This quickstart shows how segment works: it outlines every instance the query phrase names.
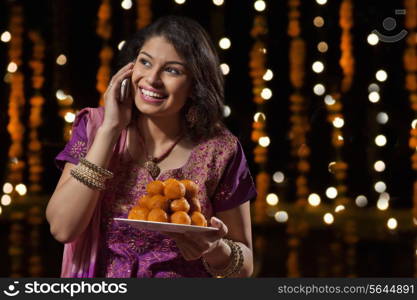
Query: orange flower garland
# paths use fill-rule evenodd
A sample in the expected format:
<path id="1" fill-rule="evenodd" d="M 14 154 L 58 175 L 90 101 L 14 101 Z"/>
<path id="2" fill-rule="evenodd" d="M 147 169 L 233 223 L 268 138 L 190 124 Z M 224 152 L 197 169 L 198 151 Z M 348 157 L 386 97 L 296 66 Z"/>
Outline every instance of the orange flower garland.
<path id="1" fill-rule="evenodd" d="M 309 192 L 307 176 L 310 169 L 310 164 L 308 160 L 310 153 L 310 149 L 307 145 L 306 137 L 307 133 L 310 129 L 306 112 L 306 102 L 301 90 L 304 84 L 306 47 L 305 43 L 301 37 L 300 20 L 299 22 L 300 14 L 299 7 L 301 2 L 298 0 L 289 0 L 289 15 L 288 34 L 291 38 L 290 43 L 289 55 L 290 81 L 294 89 L 293 93 L 290 96 L 290 110 L 292 114 L 290 118 L 291 126 L 289 134 L 291 145 L 291 154 L 298 160 L 297 167 L 299 174 L 296 180 L 296 205 L 302 207 L 306 205 Z"/>
<path id="2" fill-rule="evenodd" d="M 405 87 L 409 94 L 409 99 L 411 108 L 414 112 L 417 118 L 417 0 L 405 0 L 405 8 L 407 12 L 405 18 L 405 27 L 409 32 L 406 41 L 406 46 L 404 51 L 403 62 L 406 73 L 405 78 Z M 413 127 L 410 131 L 409 147 L 414 151 L 411 157 L 411 166 L 414 171 L 417 171 L 417 129 Z M 417 220 L 417 180 L 414 181 L 413 198 L 413 217 Z"/>
<path id="3" fill-rule="evenodd" d="M 103 42 L 103 46 L 101 50 L 99 55 L 100 61 L 100 66 L 98 70 L 96 80 L 97 78 L 96 88 L 100 95 L 100 99 L 99 103 L 101 106 L 104 105 L 104 101 L 103 96 L 107 88 L 108 84 L 110 80 L 111 70 L 111 63 L 113 56 L 113 50 L 108 44 L 112 31 L 112 26 L 110 22 L 112 11 L 110 3 L 110 0 L 103 0 L 99 8 L 97 15 L 98 19 L 96 32 L 98 36 L 102 37 Z"/>
<path id="4" fill-rule="evenodd" d="M 16 5 L 11 8 L 10 27 L 10 31 L 12 38 L 10 42 L 9 55 L 9 61 L 17 65 L 17 70 L 13 73 L 9 73 L 10 77 L 10 86 L 9 107 L 8 111 L 9 121 L 7 128 L 11 138 L 11 143 L 8 154 L 10 160 L 9 165 L 8 181 L 14 184 L 19 183 L 23 181 L 23 171 L 25 167 L 25 163 L 22 159 L 23 153 L 23 142 L 25 129 L 21 119 L 25 102 L 24 93 L 24 76 L 19 67 L 22 65 L 22 48 L 23 40 L 22 36 L 23 32 L 23 11 L 22 7 Z"/>
<path id="5" fill-rule="evenodd" d="M 29 190 L 32 192 L 39 192 L 43 189 L 40 183 L 43 170 L 42 161 L 42 145 L 39 139 L 38 130 L 42 122 L 42 107 L 45 101 L 44 97 L 41 95 L 40 91 L 43 85 L 44 81 L 43 73 L 44 67 L 43 61 L 44 57 L 45 45 L 43 40 L 39 33 L 34 31 L 29 32 L 29 37 L 33 43 L 33 57 L 29 64 L 33 71 L 32 80 L 32 86 L 35 92 L 30 100 L 31 110 L 30 108 L 29 125 L 30 130 L 29 137 L 29 146 L 28 144 L 29 151 L 28 155 L 29 171 L 29 183 L 30 181 Z"/>
<path id="6" fill-rule="evenodd" d="M 250 74 L 252 81 L 253 100 L 257 105 L 257 111 L 262 112 L 265 100 L 261 95 L 262 91 L 266 86 L 263 76 L 266 71 L 265 65 L 266 63 L 266 46 L 262 40 L 267 33 L 267 26 L 265 17 L 261 15 L 257 15 L 254 19 L 253 27 L 250 34 L 255 41 L 250 52 L 250 60 L 249 64 L 250 70 Z M 257 113 L 256 118 L 253 124 L 253 129 L 251 137 L 252 141 L 259 144 L 254 148 L 254 160 L 260 167 L 260 171 L 257 175 L 256 179 L 256 183 L 258 195 L 255 204 L 255 220 L 262 223 L 266 218 L 266 198 L 270 182 L 270 176 L 265 170 L 267 159 L 268 151 L 267 147 L 261 146 L 259 143 L 260 138 L 267 136 L 265 129 L 265 115 L 261 113 Z"/>
<path id="7" fill-rule="evenodd" d="M 151 0 L 137 0 L 137 19 L 136 24 L 137 22 L 137 28 L 140 29 L 146 26 L 151 23 L 152 17 L 151 4 Z"/>
<path id="8" fill-rule="evenodd" d="M 340 10 L 340 17 L 339 24 L 342 30 L 341 37 L 341 57 L 339 62 L 343 72 L 344 76 L 341 83 L 341 90 L 343 93 L 349 90 L 352 84 L 353 79 L 355 62 L 353 56 L 352 37 L 350 31 L 353 25 L 353 16 L 352 18 L 353 9 L 352 0 L 345 0 L 341 3 Z"/>

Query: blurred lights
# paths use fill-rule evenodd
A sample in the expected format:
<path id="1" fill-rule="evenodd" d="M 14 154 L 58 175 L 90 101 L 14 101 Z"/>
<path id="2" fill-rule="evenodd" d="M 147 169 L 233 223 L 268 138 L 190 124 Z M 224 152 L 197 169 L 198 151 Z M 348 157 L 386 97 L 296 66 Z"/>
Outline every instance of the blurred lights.
<path id="1" fill-rule="evenodd" d="M 334 222 L 334 218 L 332 214 L 330 213 L 326 213 L 323 217 L 323 219 L 325 223 L 330 225 L 331 224 Z"/>
<path id="2" fill-rule="evenodd" d="M 265 1 L 261 0 L 257 0 L 256 2 L 255 0 L 254 6 L 255 10 L 259 11 L 260 12 L 265 10 L 266 6 L 266 5 Z"/>
<path id="3" fill-rule="evenodd" d="M 267 195 L 266 200 L 266 201 L 269 205 L 274 206 L 278 204 L 279 200 L 278 196 L 276 194 L 272 193 L 271 193 Z"/>
<path id="4" fill-rule="evenodd" d="M 383 199 L 388 201 L 390 200 L 390 196 L 389 193 L 385 192 L 383 192 L 382 194 L 381 192 L 379 199 Z"/>
<path id="5" fill-rule="evenodd" d="M 71 123 L 74 122 L 76 114 L 75 116 L 75 114 L 71 112 L 68 112 L 66 113 L 64 118 L 67 123 Z"/>
<path id="6" fill-rule="evenodd" d="M 225 105 L 224 104 L 223 111 L 224 118 L 225 116 L 226 118 L 230 116 L 231 112 L 231 108 L 229 106 Z"/>
<path id="7" fill-rule="evenodd" d="M 273 77 L 273 72 L 269 69 L 267 69 L 267 70 L 263 76 L 263 79 L 266 81 L 270 81 Z"/>
<path id="8" fill-rule="evenodd" d="M 308 199 L 308 203 L 312 206 L 316 207 L 317 206 L 321 203 L 321 199 L 319 195 L 317 194 L 313 193 L 309 195 Z"/>
<path id="9" fill-rule="evenodd" d="M 11 61 L 8 65 L 7 70 L 8 72 L 13 73 L 17 71 L 18 67 L 16 63 L 12 62 Z"/>
<path id="10" fill-rule="evenodd" d="M 333 123 L 332 121 L 334 127 L 338 128 L 342 128 L 344 125 L 344 119 L 339 117 L 336 117 L 333 121 Z"/>
<path id="11" fill-rule="evenodd" d="M 8 195 L 3 195 L 0 201 L 1 205 L 6 206 L 10 205 L 12 200 L 10 196 Z"/>
<path id="12" fill-rule="evenodd" d="M 377 122 L 380 124 L 386 124 L 388 122 L 389 118 L 388 114 L 384 112 L 379 112 L 376 117 Z"/>
<path id="13" fill-rule="evenodd" d="M 372 33 L 368 35 L 367 40 L 368 44 L 373 45 L 371 46 L 377 45 L 379 41 L 379 36 L 374 33 Z"/>
<path id="14" fill-rule="evenodd" d="M 355 200 L 355 204 L 359 207 L 365 207 L 368 203 L 368 202 L 367 198 L 363 195 L 359 195 Z"/>
<path id="15" fill-rule="evenodd" d="M 176 3 L 180 5 L 185 3 L 187 1 L 185 0 L 175 0 L 175 4 Z"/>
<path id="16" fill-rule="evenodd" d="M 326 95 L 324 98 L 324 101 L 326 105 L 334 105 L 336 102 L 334 98 L 330 95 Z"/>
<path id="17" fill-rule="evenodd" d="M 334 173 L 334 168 L 336 164 L 337 163 L 333 161 L 331 162 L 330 162 L 328 166 L 328 170 L 330 173 Z"/>
<path id="18" fill-rule="evenodd" d="M 382 181 L 378 181 L 380 182 L 375 183 L 374 188 L 376 192 L 381 193 L 385 192 L 386 190 L 386 184 Z"/>
<path id="19" fill-rule="evenodd" d="M 376 76 L 376 79 L 381 82 L 387 81 L 386 80 L 388 76 L 386 71 L 382 70 L 378 70 L 375 76 Z"/>
<path id="20" fill-rule="evenodd" d="M 414 130 L 417 126 L 417 119 L 414 119 L 411 124 L 411 126 Z"/>
<path id="21" fill-rule="evenodd" d="M 274 217 L 277 222 L 283 223 L 287 221 L 288 219 L 288 213 L 285 211 L 279 211 L 275 213 Z"/>
<path id="22" fill-rule="evenodd" d="M 315 61 L 312 66 L 312 70 L 316 73 L 321 73 L 324 69 L 324 64 L 320 61 Z"/>
<path id="23" fill-rule="evenodd" d="M 121 3 L 121 7 L 126 10 L 127 10 L 131 9 L 133 4 L 131 0 L 123 0 Z"/>
<path id="24" fill-rule="evenodd" d="M 213 0 L 213 4 L 217 6 L 220 6 L 224 4 L 224 0 Z"/>
<path id="25" fill-rule="evenodd" d="M 264 147 L 268 147 L 270 144 L 270 138 L 268 136 L 265 136 L 258 139 L 260 140 L 258 142 L 260 146 Z"/>
<path id="26" fill-rule="evenodd" d="M 67 57 L 63 54 L 61 54 L 57 57 L 56 62 L 57 64 L 61 66 L 65 65 L 67 62 Z"/>
<path id="27" fill-rule="evenodd" d="M 125 40 L 124 40 L 120 42 L 117 47 L 118 47 L 118 50 L 122 50 L 122 48 L 123 48 L 125 44 Z"/>
<path id="28" fill-rule="evenodd" d="M 278 171 L 274 173 L 273 176 L 273 181 L 277 183 L 282 183 L 284 181 L 285 177 L 283 173 L 279 171 Z"/>
<path id="29" fill-rule="evenodd" d="M 326 4 L 327 2 L 327 0 L 316 0 L 317 4 L 322 5 Z"/>
<path id="30" fill-rule="evenodd" d="M 330 187 L 326 189 L 326 196 L 330 199 L 335 199 L 337 197 L 338 193 L 336 188 L 334 187 Z"/>
<path id="31" fill-rule="evenodd" d="M 372 92 L 370 92 L 368 98 L 370 102 L 375 103 L 379 102 L 380 98 L 380 96 L 378 92 L 374 91 Z"/>
<path id="32" fill-rule="evenodd" d="M 220 66 L 221 70 L 223 74 L 224 75 L 225 75 L 229 74 L 230 70 L 230 68 L 226 63 L 222 63 Z"/>
<path id="33" fill-rule="evenodd" d="M 13 185 L 11 183 L 7 182 L 5 184 L 4 182 L 3 188 L 3 192 L 6 194 L 10 194 L 13 190 Z"/>
<path id="34" fill-rule="evenodd" d="M 261 97 L 266 100 L 269 100 L 272 96 L 272 91 L 268 88 L 264 88 L 261 93 Z"/>
<path id="35" fill-rule="evenodd" d="M 377 160 L 374 164 L 374 167 L 375 171 L 379 172 L 383 172 L 384 171 L 386 166 L 384 162 L 380 160 L 378 162 Z"/>
<path id="36" fill-rule="evenodd" d="M 320 96 L 324 94 L 326 90 L 324 85 L 319 83 L 314 86 L 313 90 L 316 95 Z"/>
<path id="37" fill-rule="evenodd" d="M 380 147 L 382 147 L 386 145 L 387 141 L 387 140 L 385 136 L 381 134 L 382 135 L 378 135 L 375 139 L 375 144 Z"/>
<path id="38" fill-rule="evenodd" d="M 328 51 L 328 44 L 324 41 L 320 41 L 322 42 L 318 43 L 317 48 L 319 52 L 324 53 Z"/>
<path id="39" fill-rule="evenodd" d="M 396 229 L 398 225 L 398 223 L 396 219 L 394 218 L 390 218 L 387 222 L 387 227 L 392 230 Z"/>
<path id="40" fill-rule="evenodd" d="M 4 31 L 1 35 L 1 41 L 5 43 L 9 42 L 11 39 L 11 35 L 9 31 Z"/>
<path id="41" fill-rule="evenodd" d="M 59 100 L 63 100 L 66 99 L 67 96 L 66 95 L 63 91 L 64 90 L 59 90 L 61 89 L 57 90 L 56 94 L 56 98 Z"/>
<path id="42" fill-rule="evenodd" d="M 254 121 L 257 122 L 263 122 L 267 119 L 266 118 L 265 114 L 261 112 L 256 112 L 258 113 L 255 113 L 254 117 Z"/>
<path id="43" fill-rule="evenodd" d="M 379 92 L 380 90 L 380 88 L 378 84 L 374 83 L 370 84 L 368 87 L 368 91 L 369 93 L 374 92 Z"/>
<path id="44" fill-rule="evenodd" d="M 343 205 L 338 205 L 337 207 L 336 205 L 335 212 L 338 213 L 342 211 L 345 210 L 345 206 Z"/>
<path id="45" fill-rule="evenodd" d="M 324 25 L 324 19 L 320 16 L 318 16 L 314 18 L 313 21 L 314 26 L 318 27 L 319 28 L 323 27 Z"/>
<path id="46" fill-rule="evenodd" d="M 21 184 L 16 185 L 15 189 L 20 196 L 24 196 L 27 192 L 27 188 L 24 184 L 20 183 Z"/>
<path id="47" fill-rule="evenodd" d="M 219 44 L 220 48 L 225 49 L 223 50 L 228 49 L 231 47 L 231 42 L 229 38 L 225 37 L 224 37 L 220 39 Z"/>

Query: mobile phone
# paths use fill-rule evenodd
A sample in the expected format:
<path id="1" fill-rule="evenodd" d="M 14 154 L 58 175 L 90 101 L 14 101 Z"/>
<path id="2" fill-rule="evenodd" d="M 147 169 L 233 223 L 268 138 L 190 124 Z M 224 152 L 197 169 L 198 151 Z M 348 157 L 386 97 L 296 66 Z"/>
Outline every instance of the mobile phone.
<path id="1" fill-rule="evenodd" d="M 121 91 L 120 102 L 123 102 L 128 95 L 129 93 L 130 83 L 130 79 L 128 78 L 126 78 L 122 81 L 121 86 Z"/>

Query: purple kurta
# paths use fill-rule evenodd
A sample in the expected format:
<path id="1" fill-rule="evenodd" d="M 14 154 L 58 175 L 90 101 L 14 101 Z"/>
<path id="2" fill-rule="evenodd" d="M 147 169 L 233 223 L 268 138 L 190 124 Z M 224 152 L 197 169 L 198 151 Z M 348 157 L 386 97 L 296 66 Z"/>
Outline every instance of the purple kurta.
<path id="1" fill-rule="evenodd" d="M 111 171 L 115 174 L 114 178 L 106 182 L 107 187 L 102 196 L 99 249 L 95 277 L 209 277 L 202 264 L 201 259 L 193 261 L 184 260 L 173 240 L 157 231 L 139 230 L 113 220 L 114 217 L 126 218 L 130 209 L 135 205 L 138 198 L 146 193 L 146 185 L 153 180 L 148 171 L 133 161 L 126 147 L 126 129 L 121 135 L 119 142 L 123 150 L 117 157 L 118 162 Z M 234 208 L 255 197 L 256 192 L 243 150 L 237 138 L 226 129 L 219 136 L 200 143 L 194 147 L 186 163 L 180 168 L 163 171 L 156 179 L 164 181 L 169 178 L 184 179 L 190 179 L 198 184 L 202 212 L 208 220 L 218 212 Z M 79 158 L 86 155 L 88 142 L 86 131 L 88 111 L 84 110 L 75 119 L 71 140 L 67 144 L 62 152 L 57 155 L 56 160 L 58 167 L 62 169 L 66 161 L 77 165 Z"/>

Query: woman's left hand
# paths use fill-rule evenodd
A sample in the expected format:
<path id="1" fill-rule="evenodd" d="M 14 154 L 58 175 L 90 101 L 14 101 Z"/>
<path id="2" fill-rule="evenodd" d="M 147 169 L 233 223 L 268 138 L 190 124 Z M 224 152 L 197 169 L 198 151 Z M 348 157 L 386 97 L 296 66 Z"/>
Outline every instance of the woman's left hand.
<path id="1" fill-rule="evenodd" d="M 198 259 L 205 254 L 210 253 L 214 249 L 219 246 L 222 238 L 227 234 L 228 230 L 227 226 L 219 219 L 213 216 L 210 220 L 210 226 L 220 229 L 214 232 L 196 232 L 174 233 L 170 232 L 165 234 L 169 236 L 175 240 L 176 244 L 179 249 L 185 260 L 189 261 Z"/>

